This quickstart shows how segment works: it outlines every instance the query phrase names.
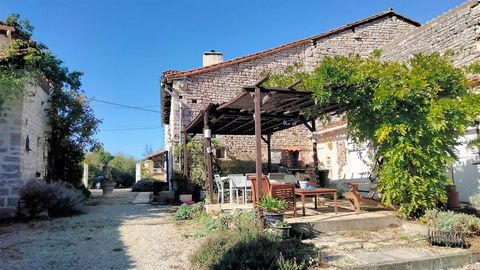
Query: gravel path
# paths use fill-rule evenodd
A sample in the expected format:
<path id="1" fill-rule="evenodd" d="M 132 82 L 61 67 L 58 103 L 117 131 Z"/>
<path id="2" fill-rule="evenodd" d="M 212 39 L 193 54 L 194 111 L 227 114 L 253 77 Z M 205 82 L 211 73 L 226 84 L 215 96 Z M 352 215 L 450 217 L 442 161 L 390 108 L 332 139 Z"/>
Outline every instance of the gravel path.
<path id="1" fill-rule="evenodd" d="M 0 269 L 133 269 L 189 269 L 188 258 L 199 243 L 194 239 L 181 237 L 182 233 L 188 232 L 186 225 L 173 223 L 170 214 L 177 208 L 169 206 L 156 206 L 137 204 L 130 204 L 137 194 L 126 190 L 116 190 L 111 198 L 102 198 L 99 191 L 94 191 L 93 197 L 87 202 L 87 213 L 71 217 L 52 219 L 36 220 L 25 223 L 0 224 Z"/>

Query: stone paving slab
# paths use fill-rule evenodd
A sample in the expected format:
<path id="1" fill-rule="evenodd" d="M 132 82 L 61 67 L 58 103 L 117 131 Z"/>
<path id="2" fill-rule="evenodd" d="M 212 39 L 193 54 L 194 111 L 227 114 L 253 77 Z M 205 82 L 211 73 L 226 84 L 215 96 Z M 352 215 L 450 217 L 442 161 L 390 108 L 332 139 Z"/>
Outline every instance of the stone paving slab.
<path id="1" fill-rule="evenodd" d="M 132 202 L 134 204 L 147 204 L 151 202 L 151 196 L 152 192 L 138 192 L 138 193 L 135 198 Z"/>
<path id="2" fill-rule="evenodd" d="M 359 260 L 368 263 L 378 263 L 395 261 L 400 260 L 405 260 L 418 259 L 435 255 L 434 253 L 428 250 L 423 249 L 409 248 L 397 248 L 399 249 L 394 249 L 386 251 L 380 252 L 360 252 L 352 255 Z"/>
<path id="3" fill-rule="evenodd" d="M 465 265 L 474 264 L 478 263 L 480 259 L 480 252 L 477 250 L 471 250 L 448 255 L 440 255 L 436 254 L 431 251 L 423 249 L 407 248 L 400 248 L 383 252 L 360 252 L 353 255 L 356 259 L 365 262 L 364 264 L 350 267 L 342 268 L 343 269 L 371 270 L 396 269 L 450 269 L 454 267 L 461 267 Z M 465 268 L 468 269 L 477 269 L 475 265 L 473 268 Z"/>

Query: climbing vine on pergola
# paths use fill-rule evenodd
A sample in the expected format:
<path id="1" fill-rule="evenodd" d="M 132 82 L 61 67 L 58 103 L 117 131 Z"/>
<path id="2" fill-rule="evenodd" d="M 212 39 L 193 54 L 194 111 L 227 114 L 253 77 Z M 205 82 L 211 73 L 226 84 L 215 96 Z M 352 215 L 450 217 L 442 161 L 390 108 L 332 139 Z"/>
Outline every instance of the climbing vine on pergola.
<path id="1" fill-rule="evenodd" d="M 463 135 L 466 127 L 471 126 L 480 114 L 480 96 L 474 92 L 474 87 L 468 80 L 469 73 L 478 73 L 478 63 L 464 68 L 452 66 L 448 55 L 432 54 L 419 54 L 404 63 L 398 62 L 381 61 L 380 54 L 376 52 L 366 59 L 355 55 L 324 57 L 318 67 L 311 73 L 300 72 L 290 69 L 283 74 L 272 75 L 266 84 L 273 86 L 283 86 L 301 79 L 304 88 L 313 92 L 317 108 L 333 103 L 342 104 L 341 111 L 347 119 L 350 137 L 357 143 L 368 143 L 375 151 L 375 162 L 378 166 L 374 171 L 379 180 L 378 190 L 382 193 L 382 201 L 387 204 L 397 206 L 400 213 L 406 217 L 412 217 L 426 209 L 435 207 L 440 202 L 446 201 L 445 185 L 452 182 L 446 177 L 449 166 L 457 159 L 454 149 L 459 137 Z M 311 112 L 311 118 L 324 117 L 314 109 Z"/>

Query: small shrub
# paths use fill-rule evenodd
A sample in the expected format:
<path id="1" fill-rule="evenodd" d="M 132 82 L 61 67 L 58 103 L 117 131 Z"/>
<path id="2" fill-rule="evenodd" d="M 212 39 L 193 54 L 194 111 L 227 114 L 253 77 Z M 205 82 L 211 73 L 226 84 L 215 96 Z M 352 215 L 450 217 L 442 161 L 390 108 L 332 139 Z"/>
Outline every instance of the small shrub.
<path id="1" fill-rule="evenodd" d="M 25 203 L 25 207 L 31 216 L 38 216 L 38 214 L 46 210 L 51 217 L 66 216 L 82 212 L 82 204 L 85 198 L 82 193 L 73 187 L 72 185 L 65 182 L 59 181 L 48 183 L 42 180 L 38 180 L 32 179 L 25 184 L 21 191 L 21 198 Z"/>
<path id="2" fill-rule="evenodd" d="M 192 210 L 193 206 L 192 205 L 182 204 L 179 208 L 174 215 L 174 219 L 177 220 L 188 220 L 192 219 Z"/>
<path id="3" fill-rule="evenodd" d="M 89 198 L 91 195 L 91 191 L 86 187 L 84 187 L 86 186 L 82 184 L 79 186 L 77 186 L 77 189 L 83 194 L 85 198 Z"/>
<path id="4" fill-rule="evenodd" d="M 441 232 L 460 232 L 467 236 L 479 235 L 480 231 L 480 218 L 471 215 L 449 211 L 427 210 L 424 216 L 424 218 L 430 228 L 437 230 Z"/>
<path id="5" fill-rule="evenodd" d="M 195 217 L 201 213 L 205 213 L 205 206 L 204 202 L 200 202 L 198 203 L 190 205 L 192 206 L 192 216 Z"/>
<path id="6" fill-rule="evenodd" d="M 477 192 L 477 193 L 470 197 L 469 200 L 472 207 L 476 210 L 480 212 L 480 192 Z"/>
<path id="7" fill-rule="evenodd" d="M 307 264 L 304 262 L 302 262 L 298 264 L 296 259 L 295 258 L 292 260 L 285 260 L 281 253 L 277 261 L 278 263 L 278 269 L 281 270 L 300 270 L 307 269 Z"/>

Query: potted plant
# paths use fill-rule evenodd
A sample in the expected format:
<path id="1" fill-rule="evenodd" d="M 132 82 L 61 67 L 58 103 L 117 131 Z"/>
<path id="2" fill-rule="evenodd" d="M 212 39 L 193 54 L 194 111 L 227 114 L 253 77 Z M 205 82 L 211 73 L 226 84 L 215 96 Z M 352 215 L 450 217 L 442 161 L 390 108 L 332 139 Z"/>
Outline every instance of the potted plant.
<path id="1" fill-rule="evenodd" d="M 286 221 L 277 221 L 274 225 L 274 230 L 283 238 L 281 239 L 285 239 L 289 237 L 289 231 L 291 227 L 291 225 Z"/>
<path id="2" fill-rule="evenodd" d="M 296 176 L 296 178 L 299 184 L 301 189 L 305 189 L 308 185 L 310 178 L 307 174 L 303 173 L 297 173 Z"/>
<path id="3" fill-rule="evenodd" d="M 281 199 L 276 199 L 269 195 L 265 196 L 263 196 L 258 204 L 258 207 L 262 209 L 264 213 L 264 216 L 266 224 L 271 228 L 273 228 L 276 222 L 280 222 L 284 220 L 284 212 L 287 207 L 287 203 L 285 200 Z"/>

